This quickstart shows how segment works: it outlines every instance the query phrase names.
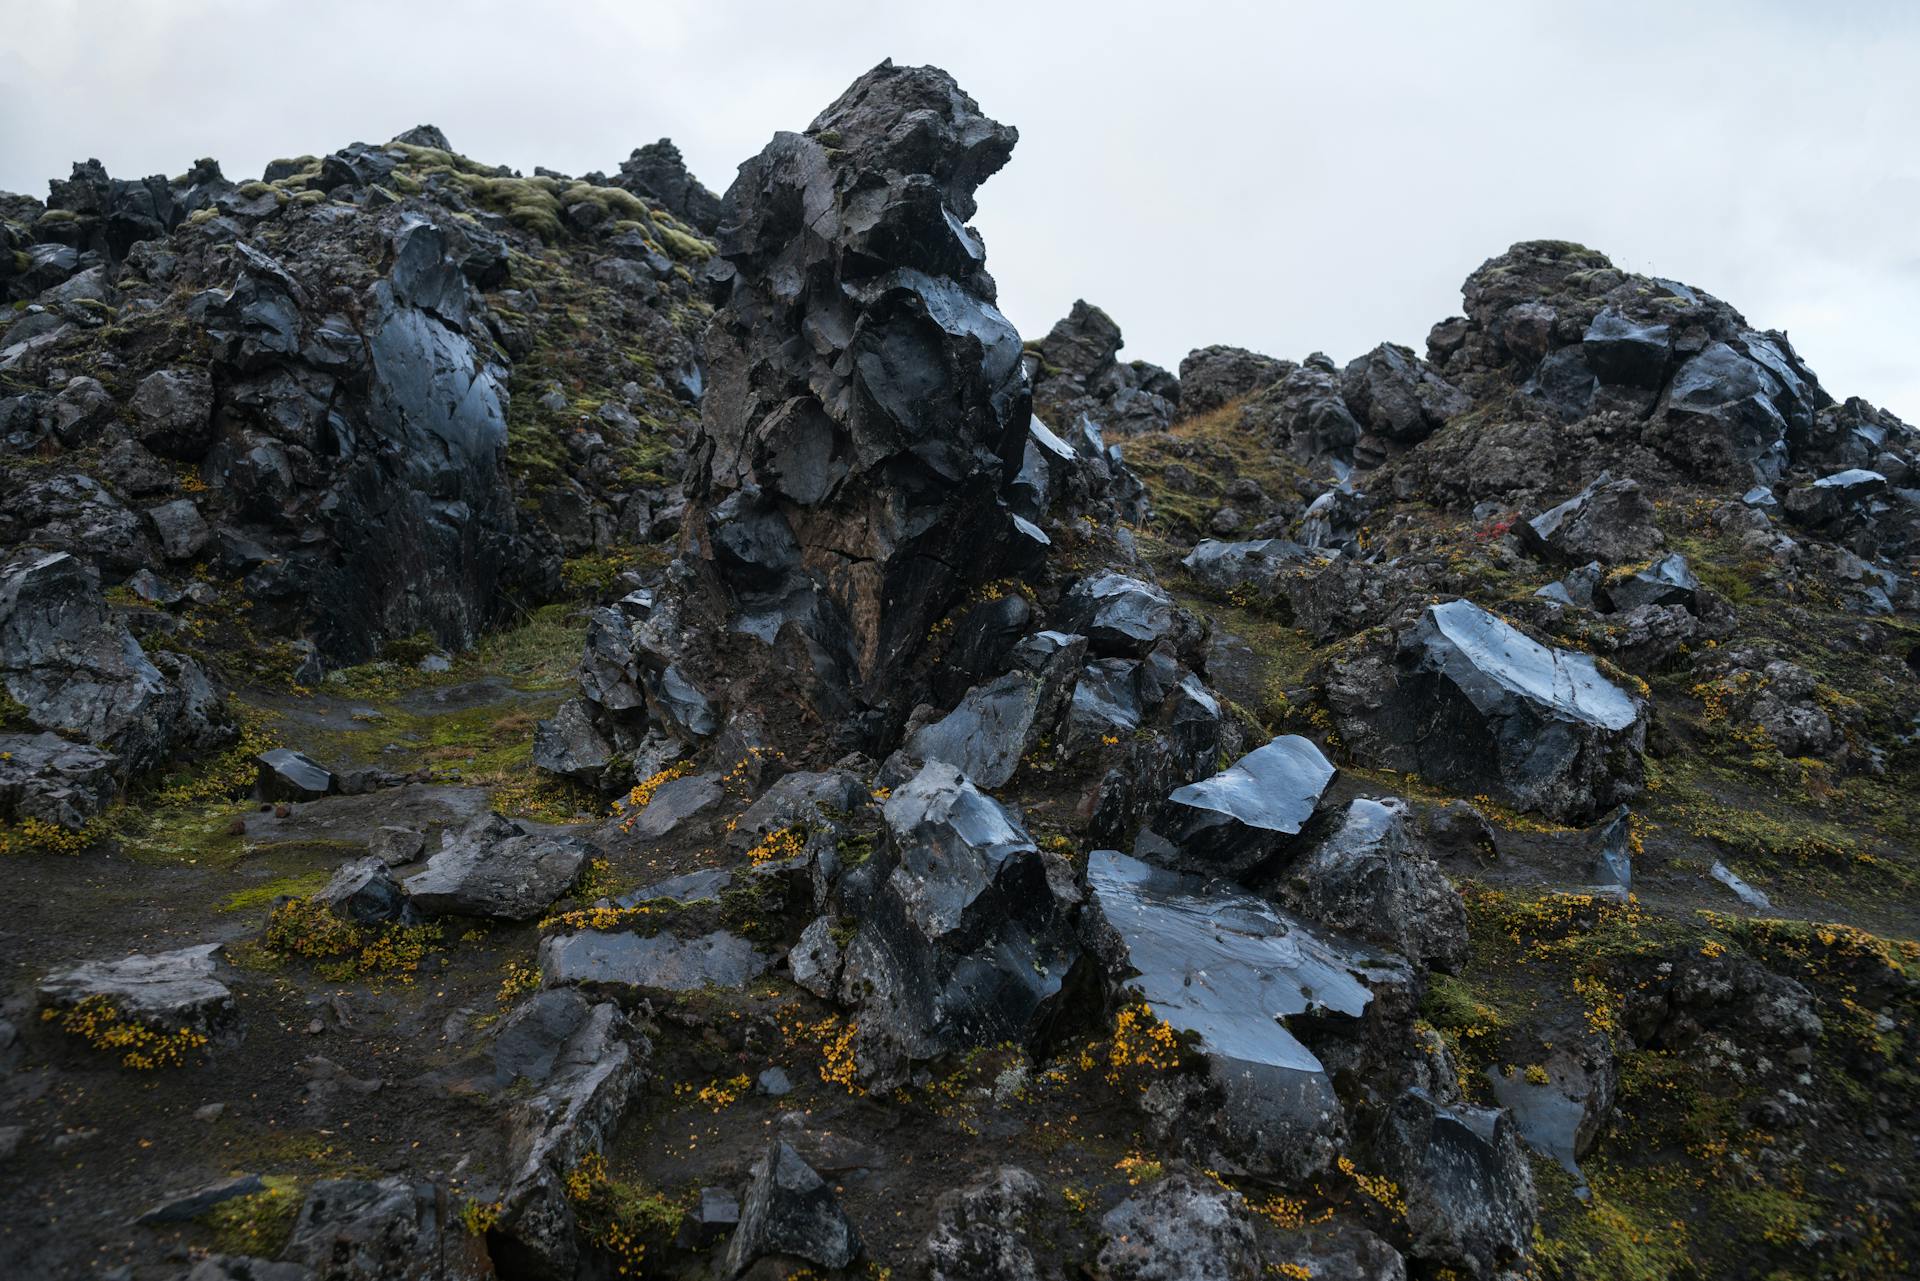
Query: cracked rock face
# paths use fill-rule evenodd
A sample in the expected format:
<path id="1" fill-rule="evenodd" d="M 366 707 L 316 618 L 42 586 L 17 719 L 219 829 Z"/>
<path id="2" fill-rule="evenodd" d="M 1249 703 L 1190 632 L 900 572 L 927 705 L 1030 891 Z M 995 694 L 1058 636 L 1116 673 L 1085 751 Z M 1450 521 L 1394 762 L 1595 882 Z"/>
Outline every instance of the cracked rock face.
<path id="1" fill-rule="evenodd" d="M 736 631 L 751 631 L 770 643 L 788 626 L 797 628 L 806 670 L 788 674 L 810 697 L 848 707 L 889 702 L 932 625 L 968 586 L 992 577 L 1008 553 L 1014 527 L 1001 493 L 1020 465 L 1030 413 L 1018 333 L 996 307 L 981 240 L 969 227 L 976 188 L 1008 160 L 1017 133 L 986 117 L 944 72 L 883 64 L 862 77 L 802 133 L 783 133 L 744 166 L 727 196 L 720 239 L 728 295 L 705 339 L 709 378 L 689 482 L 689 526 Z"/>
<path id="2" fill-rule="evenodd" d="M 28 548 L 0 566 L 0 682 L 39 728 L 73 734 L 115 753 L 127 773 L 160 763 L 171 746 L 181 718 L 184 698 L 151 661 L 123 623 L 111 614 L 99 592 L 99 579 L 90 567 L 69 554 Z"/>

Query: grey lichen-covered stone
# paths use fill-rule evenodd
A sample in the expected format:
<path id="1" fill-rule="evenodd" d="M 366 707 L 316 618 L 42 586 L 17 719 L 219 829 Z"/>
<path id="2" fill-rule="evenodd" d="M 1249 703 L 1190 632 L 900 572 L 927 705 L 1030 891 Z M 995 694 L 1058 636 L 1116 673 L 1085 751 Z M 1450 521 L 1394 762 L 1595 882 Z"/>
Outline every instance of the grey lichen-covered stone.
<path id="1" fill-rule="evenodd" d="M 766 971 L 773 959 L 746 939 L 720 930 L 687 940 L 665 932 L 648 935 L 587 930 L 578 933 L 548 936 L 540 945 L 539 959 L 544 981 L 549 985 L 575 985 L 595 991 L 632 997 L 644 992 L 688 992 L 710 987 L 737 989 Z"/>
<path id="2" fill-rule="evenodd" d="M 1102 1276 L 1117 1281 L 1252 1281 L 1262 1275 L 1262 1264 L 1250 1216 L 1240 1193 L 1184 1174 L 1176 1174 L 1157 1181 L 1114 1208 L 1100 1220 L 1105 1239 L 1096 1261 Z"/>
<path id="3" fill-rule="evenodd" d="M 1027 1218 L 1039 1204 L 1043 1186 L 1033 1174 L 1014 1166 L 1002 1166 L 970 1185 L 944 1193 L 937 1204 L 935 1225 L 920 1249 L 929 1281 L 1039 1281 L 1042 1274 L 1027 1233 Z"/>
<path id="4" fill-rule="evenodd" d="M 423 870 L 406 879 L 403 886 L 409 899 L 423 913 L 523 920 L 534 919 L 573 886 L 587 857 L 589 847 L 574 837 L 528 834 L 510 820 L 488 814 L 443 834 L 440 850 L 429 858 Z"/>

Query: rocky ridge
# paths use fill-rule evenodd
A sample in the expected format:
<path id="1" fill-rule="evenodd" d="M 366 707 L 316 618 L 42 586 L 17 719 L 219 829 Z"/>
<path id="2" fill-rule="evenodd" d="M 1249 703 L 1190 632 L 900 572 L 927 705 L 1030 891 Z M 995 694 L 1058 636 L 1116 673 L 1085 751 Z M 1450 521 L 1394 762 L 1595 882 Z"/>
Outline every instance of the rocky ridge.
<path id="1" fill-rule="evenodd" d="M 1863 401 L 1833 402 L 1787 342 L 1704 293 L 1554 241 L 1520 244 L 1476 270 L 1423 356 L 1389 343 L 1343 366 L 1208 346 L 1171 373 L 1118 360 L 1119 326 L 1088 304 L 1028 345 L 996 307 L 974 200 L 1017 143 L 941 70 L 881 64 L 797 133 L 779 133 L 716 200 L 663 142 L 637 150 L 615 178 L 488 171 L 428 127 L 228 184 L 214 167 L 130 185 L 84 165 L 46 201 L 4 200 L 15 321 L 0 337 L 10 550 L 0 577 L 1 803 L 24 892 L 51 900 L 78 868 L 111 870 L 113 912 L 59 908 L 8 938 L 18 985 L 0 1012 L 0 1088 L 24 1121 L 0 1134 L 0 1183 L 25 1214 L 0 1234 L 0 1256 L 44 1272 L 97 1257 L 135 1278 L 921 1274 L 941 1277 L 1590 1276 L 1900 1274 L 1918 1097 L 1897 1064 L 1916 1046 L 1911 803 L 1916 763 L 1916 433 Z M 169 1197 L 127 1230 L 129 1188 L 159 1175 Z M 146 1134 L 126 1168 L 100 1184 L 80 1172 Z"/>

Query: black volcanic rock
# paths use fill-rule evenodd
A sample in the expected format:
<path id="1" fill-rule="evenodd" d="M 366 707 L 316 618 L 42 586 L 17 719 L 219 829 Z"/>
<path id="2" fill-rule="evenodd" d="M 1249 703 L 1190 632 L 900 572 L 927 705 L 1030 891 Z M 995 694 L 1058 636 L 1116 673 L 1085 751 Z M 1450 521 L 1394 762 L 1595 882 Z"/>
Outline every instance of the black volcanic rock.
<path id="1" fill-rule="evenodd" d="M 689 512 L 703 583 L 720 596 L 727 629 L 767 643 L 757 662 L 771 669 L 768 692 L 785 685 L 834 720 L 901 700 L 905 677 L 934 623 L 970 585 L 989 579 L 1016 553 L 1014 520 L 1001 495 L 1019 468 L 1030 416 L 1017 332 L 996 307 L 979 236 L 966 227 L 976 187 L 1006 162 L 1017 134 L 984 116 L 943 71 L 885 64 L 863 76 L 801 134 L 783 133 L 745 166 L 727 195 L 720 242 L 726 298 L 706 336 L 708 384 L 688 482 Z"/>
<path id="2" fill-rule="evenodd" d="M 1050 424 L 1065 426 L 1086 415 L 1103 430 L 1121 436 L 1167 427 L 1178 411 L 1181 393 L 1177 377 L 1144 361 L 1122 363 L 1115 359 L 1123 341 L 1120 328 L 1104 310 L 1078 299 L 1067 317 L 1056 323 L 1046 336 L 1028 347 L 1027 362 L 1037 412 Z"/>
<path id="3" fill-rule="evenodd" d="M 1214 345 L 1193 350 L 1182 360 L 1179 368 L 1180 416 L 1186 418 L 1212 411 L 1239 397 L 1264 389 L 1286 377 L 1296 366 L 1292 363 L 1233 346 Z"/>
<path id="4" fill-rule="evenodd" d="M 717 231 L 721 218 L 721 200 L 699 182 L 686 168 L 681 153 L 670 139 L 662 139 L 635 149 L 620 166 L 620 184 L 640 194 L 648 195 L 659 201 L 675 217 L 709 236 Z"/>
<path id="5" fill-rule="evenodd" d="M 1500 618 L 1462 599 L 1428 607 L 1391 642 L 1362 647 L 1335 660 L 1326 676 L 1326 693 L 1342 738 L 1357 757 L 1395 769 L 1416 770 L 1436 782 L 1564 819 L 1589 818 L 1639 793 L 1644 777 L 1640 757 L 1646 734 L 1645 704 L 1600 673 L 1590 655 L 1545 647 Z"/>

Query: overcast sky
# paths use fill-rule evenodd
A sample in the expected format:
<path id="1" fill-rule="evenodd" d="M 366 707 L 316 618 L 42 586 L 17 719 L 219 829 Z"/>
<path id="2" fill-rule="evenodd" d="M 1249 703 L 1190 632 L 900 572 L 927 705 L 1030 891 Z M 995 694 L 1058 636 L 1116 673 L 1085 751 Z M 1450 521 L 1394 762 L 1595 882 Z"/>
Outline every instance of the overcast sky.
<path id="1" fill-rule="evenodd" d="M 0 187 L 39 194 L 78 157 L 98 156 L 117 177 L 179 171 L 210 154 L 235 178 L 257 177 L 268 159 L 387 138 L 418 121 L 440 124 L 458 149 L 487 163 L 609 173 L 634 146 L 669 134 L 715 191 L 778 129 L 800 129 L 855 76 L 884 57 L 945 66 L 988 112 L 1022 132 L 1012 163 L 982 189 L 979 219 L 1004 308 L 1026 336 L 1039 335 L 1080 296 L 1104 306 L 1126 331 L 1126 354 L 1174 367 L 1190 347 L 1222 341 L 1295 358 L 1318 348 L 1343 361 L 1386 339 L 1421 347 L 1430 324 L 1459 310 L 1458 284 L 1480 262 L 1521 238 L 1565 238 L 1604 250 L 1621 266 L 1681 279 L 1725 298 L 1761 327 L 1785 328 L 1834 395 L 1860 394 L 1920 424 L 1920 3 L 1733 3 L 1354 3 L 909 2 L 862 4 L 623 0 L 449 4 L 356 0 L 0 0 Z"/>

